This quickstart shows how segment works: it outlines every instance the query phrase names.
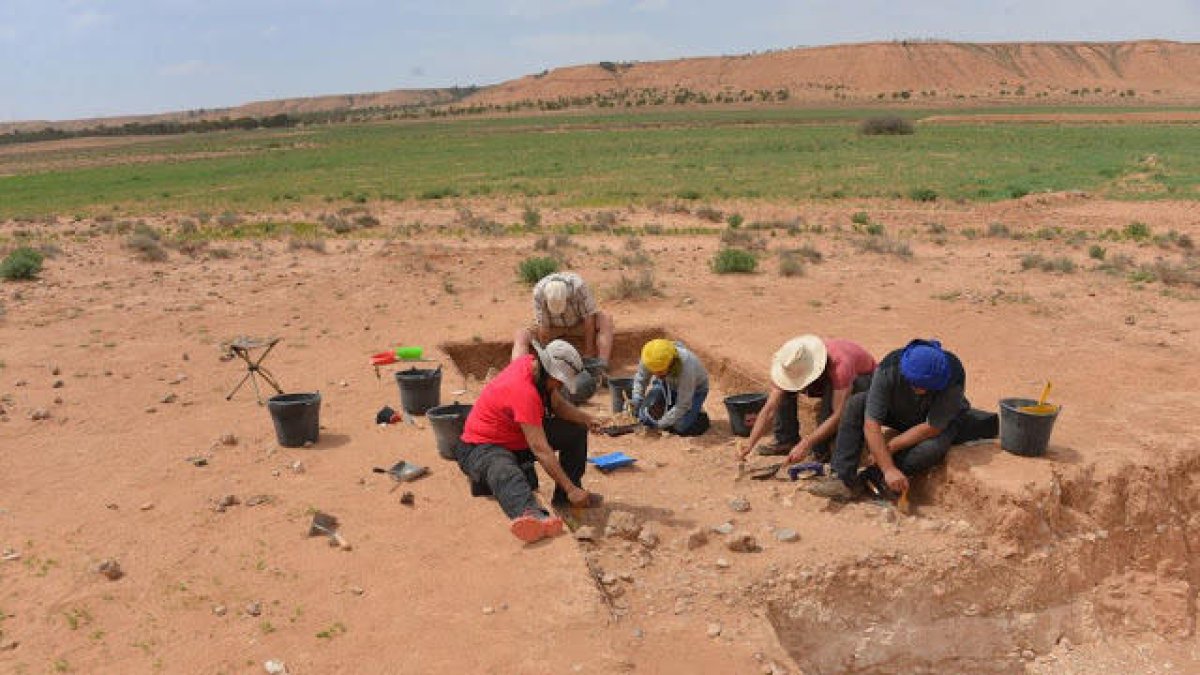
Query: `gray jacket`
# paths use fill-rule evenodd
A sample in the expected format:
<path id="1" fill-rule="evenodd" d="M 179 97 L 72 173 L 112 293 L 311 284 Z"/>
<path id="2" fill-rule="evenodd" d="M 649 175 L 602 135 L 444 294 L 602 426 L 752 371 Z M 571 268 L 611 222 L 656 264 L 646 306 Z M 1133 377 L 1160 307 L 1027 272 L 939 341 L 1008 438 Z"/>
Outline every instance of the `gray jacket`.
<path id="1" fill-rule="evenodd" d="M 691 408 L 695 393 L 709 388 L 708 373 L 698 358 L 680 342 L 676 341 L 677 358 L 664 378 L 668 395 L 667 409 L 659 422 L 659 427 L 666 428 L 672 426 Z M 644 365 L 640 363 L 632 385 L 632 400 L 641 401 L 655 378 Z"/>

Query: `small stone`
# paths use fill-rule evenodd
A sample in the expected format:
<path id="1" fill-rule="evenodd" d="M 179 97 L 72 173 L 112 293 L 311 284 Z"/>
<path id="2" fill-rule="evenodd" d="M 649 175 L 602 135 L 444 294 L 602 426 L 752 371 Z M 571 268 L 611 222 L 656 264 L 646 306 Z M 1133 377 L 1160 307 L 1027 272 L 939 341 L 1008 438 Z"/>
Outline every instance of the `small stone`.
<path id="1" fill-rule="evenodd" d="M 353 586 L 349 588 L 350 593 L 357 596 L 361 596 L 366 592 L 362 587 Z"/>
<path id="2" fill-rule="evenodd" d="M 12 651 L 18 648 L 20 644 L 20 642 L 16 640 L 5 640 L 0 642 L 0 652 Z"/>
<path id="3" fill-rule="evenodd" d="M 736 512 L 747 512 L 751 510 L 751 506 L 748 500 L 745 497 L 739 496 L 729 501 L 729 507 Z"/>
<path id="4" fill-rule="evenodd" d="M 727 521 L 716 526 L 712 527 L 712 531 L 723 535 L 727 535 L 733 533 L 734 527 L 732 523 Z"/>
<path id="5" fill-rule="evenodd" d="M 218 499 L 213 508 L 214 511 L 219 512 L 225 512 L 228 508 L 236 505 L 240 503 L 240 501 L 236 495 L 228 494 L 230 495 L 225 495 Z"/>
<path id="6" fill-rule="evenodd" d="M 594 542 L 596 539 L 596 532 L 594 527 L 585 525 L 578 528 L 574 533 L 575 539 L 579 541 Z"/>
<path id="7" fill-rule="evenodd" d="M 217 616 L 225 616 L 227 612 L 226 606 L 222 605 L 217 605 L 212 608 L 213 614 Z"/>
<path id="8" fill-rule="evenodd" d="M 482 613 L 489 616 L 495 614 L 495 608 L 491 606 L 486 606 L 482 609 Z"/>
<path id="9" fill-rule="evenodd" d="M 1022 658 L 1027 661 L 1031 661 L 1035 659 L 1037 655 L 1033 651 L 1029 650 L 1024 650 L 1021 654 Z"/>
<path id="10" fill-rule="evenodd" d="M 37 421 L 50 419 L 51 415 L 50 411 L 46 409 L 40 408 L 35 410 L 31 413 L 30 417 L 33 421 Z"/>
<path id="11" fill-rule="evenodd" d="M 644 633 L 643 629 L 639 628 L 634 628 L 631 633 L 632 637 L 636 639 L 641 639 L 644 637 Z"/>
<path id="12" fill-rule="evenodd" d="M 647 523 L 642 529 L 638 537 L 638 542 L 647 549 L 654 549 L 658 544 L 660 540 L 658 533 L 652 523 Z"/>
<path id="13" fill-rule="evenodd" d="M 252 507 L 263 504 L 270 504 L 275 501 L 275 497 L 271 495 L 261 494 L 249 496 L 245 503 L 248 507 Z"/>
<path id="14" fill-rule="evenodd" d="M 253 617 L 257 617 L 261 615 L 262 611 L 262 607 L 260 602 L 254 601 L 247 604 L 244 609 L 244 613 L 248 616 Z"/>
<path id="15" fill-rule="evenodd" d="M 688 533 L 685 543 L 687 550 L 694 550 L 703 546 L 708 543 L 708 534 L 703 528 L 695 528 Z"/>
<path id="16" fill-rule="evenodd" d="M 157 412 L 157 408 L 153 406 L 149 406 L 145 408 L 144 412 L 148 414 L 152 414 Z"/>
<path id="17" fill-rule="evenodd" d="M 289 675 L 289 672 L 285 664 L 280 660 L 272 659 L 264 662 L 264 668 L 268 675 Z"/>
<path id="18" fill-rule="evenodd" d="M 115 559 L 109 558 L 101 561 L 96 567 L 96 571 L 112 581 L 118 580 L 124 576 L 124 573 L 119 562 Z"/>
<path id="19" fill-rule="evenodd" d="M 1 554 L 0 552 L 0 559 L 1 559 L 7 562 L 18 561 L 21 557 L 21 553 L 11 548 L 5 548 Z"/>
<path id="20" fill-rule="evenodd" d="M 789 543 L 798 541 L 800 538 L 798 533 L 794 530 L 787 528 L 780 528 L 775 530 L 774 534 L 776 539 L 781 542 Z"/>
<path id="21" fill-rule="evenodd" d="M 174 403 L 177 399 L 177 395 L 173 393 L 169 393 L 160 398 L 160 403 L 167 404 Z"/>
<path id="22" fill-rule="evenodd" d="M 726 542 L 726 546 L 730 551 L 746 553 L 759 551 L 760 547 L 757 542 L 754 536 L 746 533 L 740 534 L 732 534 L 727 537 Z"/>
<path id="23" fill-rule="evenodd" d="M 305 465 L 300 461 L 298 460 L 293 462 L 290 466 L 291 471 L 296 474 L 303 474 L 306 470 Z"/>
<path id="24" fill-rule="evenodd" d="M 105 508 L 109 510 L 117 510 L 119 509 L 119 505 L 117 503 L 113 502 L 109 502 L 105 504 Z"/>
<path id="25" fill-rule="evenodd" d="M 227 446 L 234 446 L 238 444 L 238 440 L 235 434 L 227 432 L 220 436 L 220 444 Z"/>
<path id="26" fill-rule="evenodd" d="M 708 624 L 707 631 L 706 630 L 708 638 L 715 638 L 720 636 L 722 632 L 722 627 L 720 623 L 714 623 L 716 622 Z"/>
<path id="27" fill-rule="evenodd" d="M 641 525 L 634 514 L 626 511 L 615 510 L 610 513 L 605 530 L 605 536 L 616 536 L 630 541 L 637 540 L 641 530 Z"/>
<path id="28" fill-rule="evenodd" d="M 601 578 L 601 583 L 606 586 L 611 586 L 615 585 L 618 581 L 618 577 L 611 573 L 605 573 Z"/>
<path id="29" fill-rule="evenodd" d="M 272 477 L 278 477 L 281 475 L 281 471 L 278 469 L 273 469 L 271 473 Z"/>
<path id="30" fill-rule="evenodd" d="M 402 505 L 411 506 L 415 506 L 415 495 L 410 491 L 406 491 L 402 493 L 399 501 Z"/>
<path id="31" fill-rule="evenodd" d="M 61 396 L 56 396 L 53 400 L 54 404 L 58 405 L 62 404 L 64 400 Z M 0 410 L 0 414 L 4 411 Z"/>
<path id="32" fill-rule="evenodd" d="M 727 569 L 730 567 L 730 563 L 727 559 L 723 558 L 717 558 L 715 562 L 716 567 L 720 569 Z"/>
<path id="33" fill-rule="evenodd" d="M 55 380 L 52 385 L 52 388 L 57 389 L 64 387 L 65 385 L 64 381 L 60 379 L 61 380 Z"/>
<path id="34" fill-rule="evenodd" d="M 340 380 L 337 385 L 344 388 L 349 387 L 349 383 L 345 380 Z"/>
<path id="35" fill-rule="evenodd" d="M 61 369 L 56 365 L 55 365 L 51 367 L 51 371 L 50 371 L 53 376 L 57 376 L 61 374 Z"/>
<path id="36" fill-rule="evenodd" d="M 146 511 L 154 509 L 154 504 L 151 502 L 145 502 L 139 506 L 139 510 Z"/>

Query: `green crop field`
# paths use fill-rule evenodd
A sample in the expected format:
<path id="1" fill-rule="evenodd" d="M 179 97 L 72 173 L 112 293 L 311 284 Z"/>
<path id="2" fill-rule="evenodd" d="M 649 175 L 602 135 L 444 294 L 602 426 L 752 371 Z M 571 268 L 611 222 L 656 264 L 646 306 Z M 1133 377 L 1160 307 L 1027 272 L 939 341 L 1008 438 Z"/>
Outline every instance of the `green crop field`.
<path id="1" fill-rule="evenodd" d="M 677 199 L 715 201 L 733 198 L 775 200 L 921 196 L 976 201 L 1003 199 L 1038 191 L 1083 190 L 1114 199 L 1200 199 L 1200 133 L 1194 124 L 917 123 L 911 136 L 860 136 L 857 122 L 878 110 L 678 111 L 384 123 L 116 139 L 0 147 L 0 218 L 96 214 L 118 208 L 125 215 L 229 210 L 246 212 L 377 201 L 417 201 L 477 196 L 506 197 L 566 206 L 624 205 Z M 911 119 L 941 113 L 964 115 L 970 110 L 903 112 Z M 987 108 L 979 113 L 1020 112 Z"/>

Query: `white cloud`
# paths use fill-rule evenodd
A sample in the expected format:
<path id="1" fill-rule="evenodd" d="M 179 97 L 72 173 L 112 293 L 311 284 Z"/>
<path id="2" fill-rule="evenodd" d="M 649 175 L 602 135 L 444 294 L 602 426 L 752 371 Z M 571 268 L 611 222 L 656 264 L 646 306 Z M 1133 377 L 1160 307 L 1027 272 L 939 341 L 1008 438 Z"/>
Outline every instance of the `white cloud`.
<path id="1" fill-rule="evenodd" d="M 609 0 L 509 0 L 507 14 L 527 18 L 541 18 L 554 15 L 567 14 L 578 10 L 604 6 L 609 4 Z"/>
<path id="2" fill-rule="evenodd" d="M 633 10 L 637 12 L 653 12 L 662 11 L 668 9 L 671 0 L 640 0 L 634 4 Z"/>
<path id="3" fill-rule="evenodd" d="M 188 77 L 206 72 L 212 68 L 203 61 L 198 59 L 194 59 L 177 63 L 164 65 L 158 68 L 158 74 L 163 76 L 172 77 Z"/>

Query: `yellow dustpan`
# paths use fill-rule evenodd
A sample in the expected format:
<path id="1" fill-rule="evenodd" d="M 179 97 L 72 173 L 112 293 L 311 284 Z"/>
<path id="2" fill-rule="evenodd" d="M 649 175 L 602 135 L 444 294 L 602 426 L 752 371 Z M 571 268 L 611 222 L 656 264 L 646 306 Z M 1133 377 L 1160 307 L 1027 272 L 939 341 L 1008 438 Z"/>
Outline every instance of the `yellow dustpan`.
<path id="1" fill-rule="evenodd" d="M 1052 414 L 1058 411 L 1058 406 L 1046 403 L 1052 387 L 1051 381 L 1047 380 L 1037 404 L 1019 407 L 1017 410 L 1022 413 L 1042 415 Z"/>

